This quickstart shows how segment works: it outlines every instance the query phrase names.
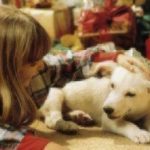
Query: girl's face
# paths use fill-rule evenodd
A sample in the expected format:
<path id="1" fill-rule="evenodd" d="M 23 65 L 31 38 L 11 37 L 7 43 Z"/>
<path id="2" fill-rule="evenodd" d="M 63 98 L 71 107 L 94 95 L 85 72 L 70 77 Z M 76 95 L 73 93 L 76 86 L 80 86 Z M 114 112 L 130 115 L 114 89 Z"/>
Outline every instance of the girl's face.
<path id="1" fill-rule="evenodd" d="M 39 73 L 39 71 L 44 70 L 44 68 L 45 66 L 43 61 L 41 60 L 40 60 L 36 62 L 31 64 L 27 64 L 23 65 L 19 73 L 20 73 L 20 75 L 22 82 L 25 87 L 28 87 L 31 81 L 31 79 Z"/>

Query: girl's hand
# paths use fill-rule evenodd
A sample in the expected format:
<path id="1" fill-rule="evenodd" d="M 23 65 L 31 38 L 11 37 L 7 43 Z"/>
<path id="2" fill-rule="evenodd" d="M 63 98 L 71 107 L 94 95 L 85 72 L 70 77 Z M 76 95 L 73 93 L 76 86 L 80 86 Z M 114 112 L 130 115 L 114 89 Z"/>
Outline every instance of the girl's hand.
<path id="1" fill-rule="evenodd" d="M 133 72 L 136 72 L 137 70 L 137 68 L 141 70 L 144 74 L 146 77 L 146 78 L 150 80 L 150 69 L 143 63 L 138 59 L 134 57 L 128 56 L 123 54 L 119 54 L 121 55 L 118 55 L 117 59 L 117 63 L 118 63 L 123 66 L 129 70 Z"/>

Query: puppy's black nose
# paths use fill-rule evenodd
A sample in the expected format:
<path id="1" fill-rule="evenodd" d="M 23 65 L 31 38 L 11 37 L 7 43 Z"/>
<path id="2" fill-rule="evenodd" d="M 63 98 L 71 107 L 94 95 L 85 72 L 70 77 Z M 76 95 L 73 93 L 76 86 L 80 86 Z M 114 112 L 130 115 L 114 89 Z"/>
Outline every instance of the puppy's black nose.
<path id="1" fill-rule="evenodd" d="M 107 113 L 109 115 L 113 113 L 114 111 L 114 109 L 110 107 L 104 107 L 103 109 L 105 113 Z"/>

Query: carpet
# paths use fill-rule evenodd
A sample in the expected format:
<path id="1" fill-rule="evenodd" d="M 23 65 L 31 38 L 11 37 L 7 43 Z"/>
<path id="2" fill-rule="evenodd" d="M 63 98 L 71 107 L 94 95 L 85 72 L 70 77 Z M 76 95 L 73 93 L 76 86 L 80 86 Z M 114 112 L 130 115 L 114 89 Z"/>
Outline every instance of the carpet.
<path id="1" fill-rule="evenodd" d="M 104 131 L 101 130 L 103 129 L 96 127 L 81 127 L 76 135 L 65 135 L 61 133 L 59 133 L 53 130 L 47 128 L 43 123 L 39 121 L 35 121 L 32 126 L 35 130 L 36 128 L 36 135 L 47 138 L 51 141 L 53 141 L 69 148 L 69 150 L 150 150 L 150 144 L 136 144 L 125 137 Z"/>

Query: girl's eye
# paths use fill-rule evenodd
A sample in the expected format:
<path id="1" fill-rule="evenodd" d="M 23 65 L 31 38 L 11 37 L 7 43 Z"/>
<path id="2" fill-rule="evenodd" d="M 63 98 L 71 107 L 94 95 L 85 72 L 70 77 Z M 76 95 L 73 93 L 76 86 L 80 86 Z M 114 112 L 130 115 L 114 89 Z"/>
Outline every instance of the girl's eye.
<path id="1" fill-rule="evenodd" d="M 115 87 L 113 83 L 111 83 L 111 88 L 114 88 Z"/>
<path id="2" fill-rule="evenodd" d="M 125 95 L 125 96 L 132 97 L 136 96 L 136 94 L 131 92 L 127 92 Z"/>

